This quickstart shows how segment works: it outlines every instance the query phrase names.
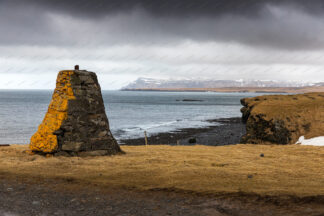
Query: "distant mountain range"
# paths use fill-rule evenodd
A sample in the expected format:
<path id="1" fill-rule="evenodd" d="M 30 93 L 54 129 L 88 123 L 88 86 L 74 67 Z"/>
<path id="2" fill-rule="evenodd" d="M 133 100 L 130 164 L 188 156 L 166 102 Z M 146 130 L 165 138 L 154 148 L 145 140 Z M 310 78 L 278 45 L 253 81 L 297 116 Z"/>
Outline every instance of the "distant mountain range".
<path id="1" fill-rule="evenodd" d="M 309 87 L 324 86 L 324 83 L 299 82 L 295 81 L 286 81 L 264 80 L 164 80 L 148 78 L 140 78 L 135 81 L 122 88 L 123 90 L 146 89 L 175 89 L 198 88 L 241 88 L 239 87 L 246 88 L 271 88 L 304 87 Z"/>

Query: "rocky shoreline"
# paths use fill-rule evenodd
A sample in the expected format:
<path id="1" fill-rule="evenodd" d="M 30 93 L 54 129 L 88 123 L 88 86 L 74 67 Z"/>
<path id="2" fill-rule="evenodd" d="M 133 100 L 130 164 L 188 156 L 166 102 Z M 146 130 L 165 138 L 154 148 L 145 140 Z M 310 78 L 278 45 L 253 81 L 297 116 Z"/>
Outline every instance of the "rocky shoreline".
<path id="1" fill-rule="evenodd" d="M 176 131 L 156 134 L 148 137 L 148 145 L 162 145 L 160 144 L 168 145 L 198 145 L 218 146 L 231 145 L 240 143 L 241 137 L 246 134 L 245 126 L 242 122 L 241 118 L 224 118 L 220 119 L 209 120 L 209 122 L 216 123 L 220 124 L 215 126 L 210 126 L 202 128 L 192 128 L 180 129 Z M 119 140 L 120 144 L 129 145 L 145 145 L 145 141 L 144 138 L 138 138 L 134 139 L 127 139 Z"/>
<path id="2" fill-rule="evenodd" d="M 302 137 L 309 139 L 323 136 L 324 132 L 324 123 L 323 119 L 324 111 L 323 107 L 324 101 L 324 93 L 307 93 L 305 94 L 283 95 L 267 95 L 250 98 L 245 98 L 241 99 L 242 109 L 241 107 L 242 118 L 215 119 L 209 122 L 219 123 L 219 125 L 202 128 L 189 128 L 167 133 L 163 133 L 150 136 L 147 141 L 149 145 L 163 144 L 172 145 L 197 145 L 220 146 L 242 143 L 247 144 L 266 144 L 285 145 L 294 144 Z M 144 137 L 139 139 L 121 140 L 121 143 L 128 145 L 145 145 Z"/>

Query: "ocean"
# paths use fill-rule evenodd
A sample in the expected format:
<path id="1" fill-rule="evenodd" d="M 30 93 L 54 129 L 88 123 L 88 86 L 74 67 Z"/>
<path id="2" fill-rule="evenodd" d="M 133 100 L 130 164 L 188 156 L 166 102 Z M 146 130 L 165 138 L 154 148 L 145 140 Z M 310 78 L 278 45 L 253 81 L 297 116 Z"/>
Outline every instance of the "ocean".
<path id="1" fill-rule="evenodd" d="M 143 137 L 145 130 L 150 135 L 162 132 L 170 132 L 185 128 L 194 128 L 214 125 L 217 123 L 211 123 L 205 120 L 222 118 L 237 117 L 241 117 L 240 108 L 241 108 L 240 99 L 246 97 L 254 97 L 262 94 L 254 93 L 226 93 L 204 92 L 163 92 L 131 91 L 102 91 L 105 106 L 110 125 L 110 129 L 117 140 Z M 0 144 L 28 144 L 30 138 L 37 130 L 38 125 L 41 123 L 47 110 L 53 91 L 47 90 L 0 90 Z"/>

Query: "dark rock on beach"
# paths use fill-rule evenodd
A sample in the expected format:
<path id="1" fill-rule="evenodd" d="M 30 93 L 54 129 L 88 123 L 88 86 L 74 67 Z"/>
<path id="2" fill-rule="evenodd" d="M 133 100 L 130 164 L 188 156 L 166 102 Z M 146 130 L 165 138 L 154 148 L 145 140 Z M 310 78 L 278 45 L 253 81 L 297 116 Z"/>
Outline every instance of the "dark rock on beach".
<path id="1" fill-rule="evenodd" d="M 205 100 L 193 99 L 184 99 L 182 100 L 178 100 L 176 101 L 189 102 L 202 102 Z"/>
<path id="2" fill-rule="evenodd" d="M 196 138 L 190 138 L 188 141 L 189 144 L 193 144 L 197 143 L 197 142 Z"/>

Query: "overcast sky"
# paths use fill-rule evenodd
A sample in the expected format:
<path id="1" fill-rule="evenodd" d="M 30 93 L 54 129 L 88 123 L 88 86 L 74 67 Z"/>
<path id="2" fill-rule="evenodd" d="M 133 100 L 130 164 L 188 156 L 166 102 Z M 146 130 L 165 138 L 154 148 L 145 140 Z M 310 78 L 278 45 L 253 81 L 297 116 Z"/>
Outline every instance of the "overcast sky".
<path id="1" fill-rule="evenodd" d="M 81 68 L 97 72 L 102 89 L 117 89 L 140 77 L 171 79 L 235 79 L 324 81 L 324 0 L 164 0 L 0 0 L 0 89 L 21 88 L 35 89 L 54 88 L 58 70 L 73 69 L 74 64 L 79 64 Z"/>

